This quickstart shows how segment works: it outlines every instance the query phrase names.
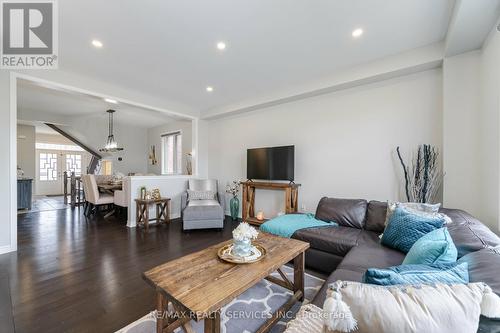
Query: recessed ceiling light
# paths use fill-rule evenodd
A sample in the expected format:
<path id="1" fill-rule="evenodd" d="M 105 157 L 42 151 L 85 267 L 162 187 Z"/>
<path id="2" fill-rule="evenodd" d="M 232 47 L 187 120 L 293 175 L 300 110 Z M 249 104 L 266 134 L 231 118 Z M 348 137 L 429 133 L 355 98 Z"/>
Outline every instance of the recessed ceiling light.
<path id="1" fill-rule="evenodd" d="M 118 103 L 116 100 L 108 98 L 105 98 L 104 100 L 109 103 L 116 104 Z"/>
<path id="2" fill-rule="evenodd" d="M 211 86 L 207 86 L 206 89 L 207 92 L 213 92 L 214 90 L 215 89 Z"/>
<path id="3" fill-rule="evenodd" d="M 220 50 L 225 50 L 226 48 L 226 43 L 222 41 L 221 41 L 217 43 L 217 48 Z"/>
<path id="4" fill-rule="evenodd" d="M 100 41 L 95 39 L 93 40 L 92 41 L 92 45 L 97 48 L 101 48 L 103 47 L 103 43 Z"/>
<path id="5" fill-rule="evenodd" d="M 363 29 L 359 28 L 358 28 L 354 30 L 353 29 L 352 35 L 354 38 L 358 38 L 359 37 L 363 34 Z"/>

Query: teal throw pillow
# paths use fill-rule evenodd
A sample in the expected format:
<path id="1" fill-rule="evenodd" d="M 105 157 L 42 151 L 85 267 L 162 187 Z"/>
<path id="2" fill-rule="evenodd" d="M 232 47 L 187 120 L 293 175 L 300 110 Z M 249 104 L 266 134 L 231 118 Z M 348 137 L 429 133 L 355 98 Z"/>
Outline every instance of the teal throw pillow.
<path id="1" fill-rule="evenodd" d="M 445 220 L 443 216 L 432 216 L 415 213 L 402 207 L 397 207 L 393 213 L 384 231 L 381 242 L 384 245 L 401 251 L 407 253 L 416 241 L 428 233 L 435 230 L 443 227 Z"/>
<path id="2" fill-rule="evenodd" d="M 460 284 L 469 282 L 468 265 L 465 261 L 464 263 L 454 263 L 427 265 L 403 265 L 391 267 L 384 269 L 370 268 L 364 273 L 363 278 L 364 283 L 380 285 L 399 285 L 422 284 L 444 283 L 445 284 Z"/>
<path id="3" fill-rule="evenodd" d="M 288 238 L 291 238 L 294 233 L 298 230 L 306 228 L 321 227 L 338 227 L 338 224 L 334 222 L 327 222 L 320 220 L 316 219 L 313 214 L 285 214 L 269 220 L 261 225 L 260 228 L 261 231 Z"/>
<path id="4" fill-rule="evenodd" d="M 402 264 L 425 264 L 448 263 L 452 263 L 457 261 L 457 249 L 446 227 L 444 227 L 430 232 L 416 241 L 410 249 L 405 258 Z"/>

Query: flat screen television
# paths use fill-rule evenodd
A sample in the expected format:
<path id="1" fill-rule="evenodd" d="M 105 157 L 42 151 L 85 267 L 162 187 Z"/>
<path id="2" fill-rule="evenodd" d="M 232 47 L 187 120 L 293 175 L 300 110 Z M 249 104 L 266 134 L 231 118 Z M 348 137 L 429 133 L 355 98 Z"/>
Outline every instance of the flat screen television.
<path id="1" fill-rule="evenodd" d="M 247 179 L 264 180 L 283 180 L 294 181 L 294 145 L 290 146 L 285 146 L 265 148 L 256 148 L 247 150 Z"/>

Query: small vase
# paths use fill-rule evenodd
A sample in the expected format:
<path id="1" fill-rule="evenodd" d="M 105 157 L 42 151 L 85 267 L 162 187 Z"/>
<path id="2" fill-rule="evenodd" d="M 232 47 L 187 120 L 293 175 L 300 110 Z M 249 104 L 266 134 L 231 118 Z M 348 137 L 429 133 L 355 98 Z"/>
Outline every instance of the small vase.
<path id="1" fill-rule="evenodd" d="M 239 200 L 237 196 L 233 196 L 230 201 L 230 211 L 231 217 L 233 221 L 237 220 L 239 211 Z"/>
<path id="2" fill-rule="evenodd" d="M 249 256 L 251 253 L 251 241 L 249 238 L 245 238 L 242 240 L 233 240 L 234 245 L 233 247 L 232 254 L 236 256 L 243 257 Z"/>

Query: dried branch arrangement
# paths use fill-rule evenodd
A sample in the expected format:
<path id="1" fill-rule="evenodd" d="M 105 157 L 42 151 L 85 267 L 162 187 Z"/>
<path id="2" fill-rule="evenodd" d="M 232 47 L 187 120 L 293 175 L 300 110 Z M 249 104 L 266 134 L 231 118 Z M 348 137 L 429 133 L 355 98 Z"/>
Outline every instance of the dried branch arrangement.
<path id="1" fill-rule="evenodd" d="M 411 160 L 407 166 L 404 161 L 401 154 L 399 145 L 396 149 L 399 160 L 403 169 L 405 182 L 405 192 L 408 202 L 433 203 L 435 202 L 440 187 L 441 187 L 444 175 L 439 164 L 439 150 L 432 145 L 419 145 Z"/>
<path id="2" fill-rule="evenodd" d="M 240 188 L 240 181 L 233 181 L 232 184 L 228 184 L 226 187 L 226 193 L 232 194 L 234 198 L 235 197 L 238 195 Z"/>

